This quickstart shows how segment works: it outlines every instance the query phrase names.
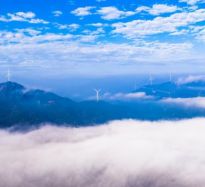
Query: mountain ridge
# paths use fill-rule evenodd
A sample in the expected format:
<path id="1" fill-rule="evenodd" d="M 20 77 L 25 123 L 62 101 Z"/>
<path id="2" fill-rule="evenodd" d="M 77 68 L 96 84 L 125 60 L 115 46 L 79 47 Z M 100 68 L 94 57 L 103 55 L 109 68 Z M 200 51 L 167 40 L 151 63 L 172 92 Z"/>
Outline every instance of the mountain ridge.
<path id="1" fill-rule="evenodd" d="M 149 94 L 150 90 L 155 89 L 155 93 L 150 94 L 155 94 L 158 99 L 152 100 L 137 100 L 134 102 L 129 102 L 123 101 L 115 102 L 86 100 L 85 101 L 77 102 L 65 97 L 62 97 L 54 93 L 36 89 L 29 90 L 20 84 L 12 82 L 7 82 L 5 83 L 0 83 L 0 128 L 5 128 L 18 127 L 19 129 L 26 128 L 37 127 L 45 123 L 48 123 L 60 125 L 67 125 L 77 127 L 81 126 L 94 125 L 105 123 L 112 120 L 130 119 L 147 120 L 181 119 L 186 118 L 205 116 L 205 109 L 197 109 L 195 108 L 191 109 L 180 106 L 171 105 L 160 102 L 160 98 L 167 97 L 169 96 L 162 93 L 156 90 L 161 85 L 151 85 L 142 87 L 137 90 L 149 91 L 146 93 Z M 176 86 L 172 83 L 163 83 L 160 89 L 167 90 Z"/>
<path id="2" fill-rule="evenodd" d="M 201 96 L 205 96 L 205 82 L 203 81 L 196 81 L 192 83 L 180 84 L 179 84 L 175 82 L 167 81 L 169 82 L 157 83 L 159 84 L 146 85 L 136 89 L 132 92 L 143 92 L 147 94 L 145 95 L 154 95 L 157 99 L 168 98 L 166 97 L 179 98 L 191 98 Z"/>

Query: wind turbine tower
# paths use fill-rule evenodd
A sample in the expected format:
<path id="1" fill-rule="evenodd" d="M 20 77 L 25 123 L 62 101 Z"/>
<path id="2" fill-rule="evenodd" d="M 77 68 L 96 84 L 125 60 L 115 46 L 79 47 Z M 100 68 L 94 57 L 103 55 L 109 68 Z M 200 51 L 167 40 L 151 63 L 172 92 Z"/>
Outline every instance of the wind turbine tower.
<path id="1" fill-rule="evenodd" d="M 151 87 L 153 84 L 153 78 L 151 74 L 149 76 L 149 80 Z"/>
<path id="2" fill-rule="evenodd" d="M 99 89 L 94 89 L 94 90 L 96 93 L 96 100 L 98 103 L 99 99 L 99 94 L 101 90 Z"/>
<path id="3" fill-rule="evenodd" d="M 169 77 L 169 81 L 172 82 L 172 73 L 170 71 Z"/>
<path id="4" fill-rule="evenodd" d="M 11 78 L 11 73 L 9 68 L 7 71 L 7 81 L 9 82 Z"/>

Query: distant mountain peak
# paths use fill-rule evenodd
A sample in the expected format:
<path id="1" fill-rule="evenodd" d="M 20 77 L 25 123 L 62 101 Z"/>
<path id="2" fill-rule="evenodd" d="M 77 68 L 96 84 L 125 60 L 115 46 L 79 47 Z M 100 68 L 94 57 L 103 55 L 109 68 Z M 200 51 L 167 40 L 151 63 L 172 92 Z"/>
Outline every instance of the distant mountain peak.
<path id="1" fill-rule="evenodd" d="M 0 90 L 16 91 L 20 91 L 25 89 L 25 87 L 20 84 L 19 84 L 15 82 L 8 81 L 6 82 L 0 83 Z"/>

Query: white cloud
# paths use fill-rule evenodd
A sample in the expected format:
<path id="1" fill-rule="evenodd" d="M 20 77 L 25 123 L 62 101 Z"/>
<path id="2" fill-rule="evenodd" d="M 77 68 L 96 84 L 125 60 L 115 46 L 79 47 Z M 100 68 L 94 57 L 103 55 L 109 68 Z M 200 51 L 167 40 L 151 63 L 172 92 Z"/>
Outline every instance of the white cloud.
<path id="1" fill-rule="evenodd" d="M 86 7 L 80 7 L 72 11 L 71 13 L 77 16 L 82 16 L 80 17 L 87 16 L 93 14 L 97 14 L 101 15 L 101 18 L 105 20 L 111 20 L 124 18 L 135 14 L 135 12 L 131 11 L 122 11 L 113 6 L 105 7 L 103 7 L 92 13 L 91 10 L 95 8 L 96 7 L 88 6 Z"/>
<path id="2" fill-rule="evenodd" d="M 52 14 L 56 17 L 58 17 L 62 15 L 63 14 L 62 11 L 56 10 L 57 11 L 53 11 Z"/>
<path id="3" fill-rule="evenodd" d="M 170 35 L 175 36 L 184 35 L 189 33 L 189 31 L 185 29 L 181 29 L 183 30 L 178 30 L 174 32 L 170 33 Z"/>
<path id="4" fill-rule="evenodd" d="M 183 27 L 191 25 L 205 20 L 205 9 L 200 9 L 190 12 L 186 12 L 176 13 L 171 15 L 167 17 L 157 17 L 151 20 L 135 20 L 128 22 L 121 23 L 123 22 L 113 24 L 114 29 L 113 33 L 123 34 L 125 36 L 129 38 L 138 38 L 143 36 L 147 36 L 156 34 L 165 33 L 172 33 L 176 31 L 179 27 Z"/>
<path id="5" fill-rule="evenodd" d="M 30 28 L 26 28 L 22 29 L 16 29 L 15 28 L 16 32 L 28 33 L 33 36 L 36 35 L 40 34 L 41 32 L 41 31 L 36 29 Z"/>
<path id="6" fill-rule="evenodd" d="M 18 19 L 17 17 L 19 17 L 20 18 L 24 18 L 28 19 L 26 18 L 30 19 L 34 18 L 36 15 L 32 12 L 18 12 L 15 14 L 9 14 L 8 12 L 8 16 L 12 17 L 10 18 L 14 17 L 14 19 L 16 15 L 17 16 L 16 18 Z"/>
<path id="7" fill-rule="evenodd" d="M 89 26 L 98 27 L 102 27 L 107 26 L 107 24 L 101 23 L 97 22 L 99 23 L 96 23 L 88 24 Z"/>
<path id="8" fill-rule="evenodd" d="M 74 24 L 76 23 L 72 24 L 69 25 L 70 29 L 75 30 L 79 28 L 81 26 L 78 24 Z"/>
<path id="9" fill-rule="evenodd" d="M 106 20 L 110 20 L 119 19 L 126 17 L 131 16 L 135 14 L 135 12 L 129 11 L 122 11 L 116 8 L 116 7 L 111 6 L 109 7 L 102 7 L 102 8 L 98 10 L 98 14 L 100 14 L 102 18 L 102 19 Z"/>
<path id="10" fill-rule="evenodd" d="M 163 102 L 168 103 L 183 105 L 184 106 L 194 108 L 192 107 L 201 108 L 205 109 L 205 97 L 196 97 L 194 98 L 170 98 L 162 100 Z"/>
<path id="11" fill-rule="evenodd" d="M 14 13 L 9 13 L 5 16 L 1 15 L 3 16 L 0 16 L 0 21 L 5 22 L 11 22 L 15 21 L 22 22 L 27 22 L 35 24 L 48 24 L 48 22 L 44 20 L 36 18 L 36 17 L 35 13 L 31 12 L 18 12 Z"/>
<path id="12" fill-rule="evenodd" d="M 200 27 L 199 25 L 200 30 L 199 28 L 198 32 L 195 32 L 195 37 L 198 41 L 203 42 L 205 42 L 205 26 Z M 197 27 L 196 28 L 197 30 Z"/>
<path id="13" fill-rule="evenodd" d="M 57 28 L 60 29 L 66 29 L 72 31 L 76 31 L 79 27 L 80 29 L 80 25 L 75 23 L 71 24 L 56 24 Z"/>
<path id="14" fill-rule="evenodd" d="M 72 39 L 73 35 L 69 34 L 57 34 L 53 33 L 39 34 L 42 33 L 37 30 L 29 29 L 19 29 L 21 30 L 17 30 L 17 32 L 4 32 L 6 31 L 0 32 L 0 37 L 1 37 L 0 41 L 0 45 L 5 45 L 9 43 L 13 43 L 14 42 L 20 44 L 18 45 L 27 44 L 35 44 L 43 42 L 51 42 L 55 41 L 64 40 Z"/>
<path id="15" fill-rule="evenodd" d="M 198 3 L 204 3 L 205 1 L 203 0 L 179 0 L 179 2 L 183 2 L 189 4 L 190 5 L 194 5 Z"/>
<path id="16" fill-rule="evenodd" d="M 105 33 L 105 30 L 102 28 L 100 27 L 95 30 L 84 30 L 83 33 L 91 35 L 99 36 Z"/>
<path id="17" fill-rule="evenodd" d="M 148 12 L 150 14 L 154 15 L 158 15 L 166 13 L 172 13 L 177 11 L 178 9 L 178 7 L 177 6 L 162 4 L 155 4 L 151 7 L 143 6 L 137 8 L 136 10 L 138 13 L 141 12 Z"/>
<path id="18" fill-rule="evenodd" d="M 89 43 L 90 42 L 94 42 L 97 38 L 99 36 L 95 35 L 89 34 L 91 35 L 87 34 L 89 35 L 80 35 L 79 38 L 80 43 L 81 42 L 85 42 Z"/>
<path id="19" fill-rule="evenodd" d="M 103 99 L 114 100 L 132 100 L 147 99 L 153 99 L 153 96 L 146 95 L 146 93 L 142 92 L 137 92 L 133 93 L 114 93 L 116 94 L 105 93 L 102 97 Z"/>
<path id="20" fill-rule="evenodd" d="M 92 14 L 91 10 L 96 7 L 91 6 L 87 6 L 85 7 L 80 7 L 72 11 L 71 13 L 75 15 L 76 16 L 81 16 L 84 17 L 82 16 L 87 16 Z"/>
<path id="21" fill-rule="evenodd" d="M 115 187 L 174 187 L 204 187 L 205 181 L 204 175 L 205 171 L 205 159 L 204 155 L 205 149 L 205 140 L 204 136 L 205 132 L 205 118 L 170 122 L 169 121 L 159 122 L 144 122 L 128 120 L 111 122 L 107 125 L 83 128 L 70 128 L 46 126 L 40 129 L 25 133 L 12 133 L 2 130 L 0 132 L 0 166 L 0 186 L 7 187 L 23 187 L 21 186 L 31 187 L 35 186 L 42 187 L 101 187 L 106 187 L 110 186 Z"/>
<path id="22" fill-rule="evenodd" d="M 163 61 L 165 63 L 171 59 L 178 60 L 180 61 L 189 58 L 191 48 L 190 44 L 186 43 L 181 43 L 175 44 L 171 43 L 147 42 L 141 42 L 133 44 L 125 44 L 121 43 L 117 44 L 109 42 L 105 43 L 100 43 L 88 44 L 93 41 L 103 34 L 103 30 L 98 30 L 85 34 L 81 35 L 63 34 L 57 34 L 51 33 L 43 34 L 35 33 L 38 35 L 31 36 L 26 33 L 22 32 L 0 32 L 0 53 L 2 57 L 9 53 L 10 55 L 8 62 L 12 62 L 11 58 L 15 59 L 15 63 L 16 65 L 24 59 L 28 59 L 31 54 L 33 54 L 33 58 L 35 59 L 36 63 L 43 63 L 47 66 L 51 67 L 55 64 L 64 63 L 65 67 L 69 66 L 68 62 L 72 62 L 78 64 L 87 64 L 89 65 L 93 63 L 104 64 L 104 66 L 108 65 L 126 63 L 136 65 L 142 62 L 150 62 L 154 63 L 159 61 Z M 89 42 L 86 44 L 81 42 Z M 176 55 L 180 52 L 180 56 Z"/>
<path id="23" fill-rule="evenodd" d="M 179 78 L 177 81 L 178 84 L 184 84 L 200 81 L 205 81 L 205 76 L 201 75 L 193 75 L 195 76 L 191 75 L 190 76 Z"/>
<path id="24" fill-rule="evenodd" d="M 73 14 L 77 16 L 85 16 L 93 14 L 97 14 L 101 15 L 101 18 L 105 20 L 111 20 L 120 19 L 134 15 L 137 13 L 145 11 L 146 12 L 148 12 L 153 15 L 157 15 L 165 13 L 170 13 L 174 12 L 178 10 L 178 7 L 176 6 L 161 4 L 156 4 L 152 6 L 154 7 L 150 7 L 142 6 L 137 8 L 136 11 L 128 11 L 120 10 L 116 7 L 112 6 L 104 7 L 102 7 L 93 13 L 90 11 L 96 7 L 86 6 L 88 7 L 80 7 L 71 12 Z"/>
<path id="25" fill-rule="evenodd" d="M 136 72 L 139 66 L 156 64 L 160 61 L 165 65 L 171 61 L 174 63 L 184 61 L 192 57 L 192 53 L 189 51 L 192 49 L 190 43 L 180 43 L 176 44 L 172 43 L 148 42 L 141 42 L 135 44 L 119 43 L 117 44 L 109 42 L 96 42 L 100 36 L 104 34 L 100 27 L 94 31 L 79 35 L 67 34 L 61 34 L 49 33 L 45 34 L 32 31 L 33 35 L 27 33 L 27 31 L 23 32 L 22 30 L 18 32 L 8 32 L 4 31 L 0 32 L 0 60 L 6 61 L 6 63 L 20 67 L 26 63 L 28 66 L 32 65 L 33 67 L 38 66 L 43 70 L 43 68 L 48 68 L 52 71 L 57 68 L 65 67 L 60 73 L 68 71 L 72 73 L 83 73 L 87 74 L 91 71 L 95 74 L 101 74 L 103 68 L 105 74 L 120 74 L 124 72 Z"/>

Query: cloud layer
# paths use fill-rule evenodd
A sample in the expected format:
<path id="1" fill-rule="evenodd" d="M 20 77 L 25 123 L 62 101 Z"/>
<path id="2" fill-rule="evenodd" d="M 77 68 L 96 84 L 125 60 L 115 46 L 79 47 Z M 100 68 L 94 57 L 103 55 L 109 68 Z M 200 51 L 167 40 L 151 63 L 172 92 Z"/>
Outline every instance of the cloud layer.
<path id="1" fill-rule="evenodd" d="M 204 155 L 205 149 L 205 140 L 204 136 L 205 130 L 205 119 L 194 119 L 190 120 L 174 122 L 158 122 L 120 121 L 111 122 L 110 124 L 96 127 L 80 128 L 76 129 L 50 126 L 46 126 L 40 129 L 25 133 L 12 133 L 0 130 L 0 166 L 0 186 L 9 187 L 20 187 L 24 186 L 29 187 L 92 187 L 171 187 L 203 187 L 205 183 L 204 173 L 205 171 L 205 159 Z"/>
<path id="2" fill-rule="evenodd" d="M 192 107 L 200 108 L 204 109 L 205 107 L 205 97 L 195 97 L 193 98 L 169 98 L 162 100 L 163 102 L 168 103 L 181 105 L 187 107 L 194 108 Z"/>
<path id="3" fill-rule="evenodd" d="M 146 95 L 146 93 L 142 92 L 136 92 L 134 93 L 115 93 L 117 94 L 106 93 L 103 95 L 103 99 L 108 100 L 106 99 L 111 100 L 133 100 L 148 99 L 153 99 L 154 97 L 150 95 Z"/>

